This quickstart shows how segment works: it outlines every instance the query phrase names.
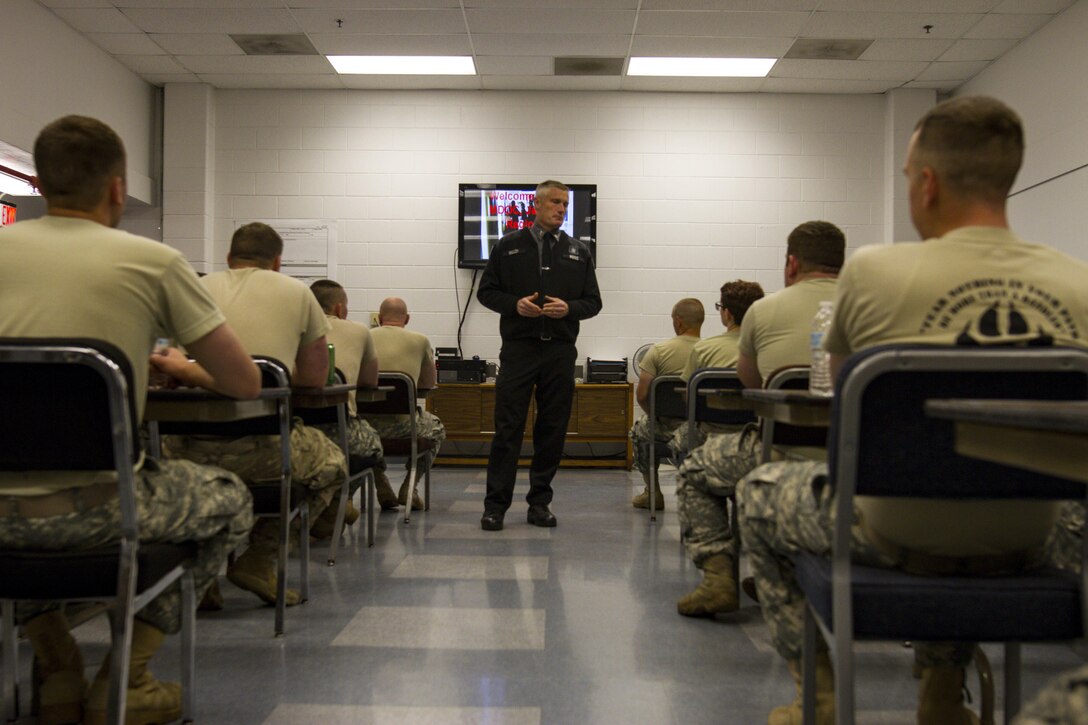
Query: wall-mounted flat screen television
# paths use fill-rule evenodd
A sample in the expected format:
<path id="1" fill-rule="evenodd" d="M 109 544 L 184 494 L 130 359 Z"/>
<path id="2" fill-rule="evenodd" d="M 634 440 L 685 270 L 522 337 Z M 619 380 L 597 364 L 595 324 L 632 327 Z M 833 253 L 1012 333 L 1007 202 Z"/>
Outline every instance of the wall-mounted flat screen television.
<path id="1" fill-rule="evenodd" d="M 16 223 L 16 204 L 10 201 L 0 200 L 0 226 Z"/>
<path id="2" fill-rule="evenodd" d="M 486 266 L 491 250 L 501 237 L 511 232 L 532 226 L 536 214 L 535 203 L 536 183 L 464 183 L 459 185 L 459 207 L 460 225 L 457 263 L 460 268 L 481 269 Z M 569 205 L 566 219 L 561 227 L 569 236 L 587 242 L 595 265 L 596 257 L 596 214 L 597 186 L 593 184 L 570 184 Z"/>

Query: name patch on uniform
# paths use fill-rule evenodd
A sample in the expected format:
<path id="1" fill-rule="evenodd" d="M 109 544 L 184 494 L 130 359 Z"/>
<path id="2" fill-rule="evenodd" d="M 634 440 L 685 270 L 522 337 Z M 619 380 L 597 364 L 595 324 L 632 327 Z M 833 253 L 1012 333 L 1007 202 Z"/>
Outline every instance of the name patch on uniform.
<path id="1" fill-rule="evenodd" d="M 510 250 L 506 252 L 506 256 L 513 256 L 513 255 L 521 253 L 522 249 L 516 248 Z"/>
<path id="2" fill-rule="evenodd" d="M 582 259 L 579 254 L 573 253 L 568 253 L 567 258 L 573 261 L 582 261 Z"/>

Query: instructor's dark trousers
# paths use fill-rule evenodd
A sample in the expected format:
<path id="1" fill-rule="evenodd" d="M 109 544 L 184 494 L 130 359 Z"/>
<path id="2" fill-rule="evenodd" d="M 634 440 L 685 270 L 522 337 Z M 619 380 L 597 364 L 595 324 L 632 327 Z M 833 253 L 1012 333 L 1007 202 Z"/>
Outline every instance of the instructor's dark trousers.
<path id="1" fill-rule="evenodd" d="M 574 363 L 577 352 L 575 344 L 556 340 L 519 339 L 504 342 L 500 354 L 500 368 L 496 386 L 495 433 L 491 446 L 487 471 L 486 511 L 505 512 L 511 505 L 517 467 L 530 400 L 535 386 L 536 418 L 533 430 L 534 452 L 530 469 L 530 488 L 526 498 L 530 506 L 551 504 L 553 496 L 551 482 L 560 464 L 574 391 Z"/>

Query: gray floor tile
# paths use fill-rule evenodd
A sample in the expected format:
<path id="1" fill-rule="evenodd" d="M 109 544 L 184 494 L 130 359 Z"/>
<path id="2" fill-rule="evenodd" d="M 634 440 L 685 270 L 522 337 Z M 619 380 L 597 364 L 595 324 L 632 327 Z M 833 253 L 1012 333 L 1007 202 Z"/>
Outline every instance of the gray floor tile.
<path id="1" fill-rule="evenodd" d="M 342 632 L 331 641 L 333 646 L 358 647 L 388 647 L 463 650 L 542 650 L 545 643 L 545 611 L 541 609 L 407 607 L 366 607 L 358 611 Z"/>

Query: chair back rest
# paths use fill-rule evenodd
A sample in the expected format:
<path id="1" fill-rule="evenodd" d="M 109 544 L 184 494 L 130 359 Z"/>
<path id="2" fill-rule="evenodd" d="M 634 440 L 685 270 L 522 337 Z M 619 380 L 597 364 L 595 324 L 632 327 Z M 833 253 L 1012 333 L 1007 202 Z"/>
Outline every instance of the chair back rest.
<path id="1" fill-rule="evenodd" d="M 105 341 L 83 338 L 2 338 L 0 342 L 0 400 L 4 409 L 0 419 L 0 471 L 82 471 L 131 469 L 138 460 L 141 448 L 138 434 L 132 366 L 121 349 Z"/>
<path id="2" fill-rule="evenodd" d="M 686 405 L 681 391 L 685 384 L 679 375 L 656 376 L 651 383 L 649 395 L 649 414 L 652 420 L 658 418 L 673 418 L 682 419 L 686 418 Z"/>
<path id="3" fill-rule="evenodd" d="M 376 415 L 414 415 L 417 405 L 415 381 L 408 375 L 400 372 L 388 371 L 380 371 L 378 378 L 379 387 L 393 387 L 384 400 L 378 401 L 368 401 L 357 399 L 357 408 L 359 416 Z"/>
<path id="4" fill-rule="evenodd" d="M 688 381 L 687 396 L 687 417 L 689 424 L 704 422 L 739 426 L 755 421 L 756 417 L 751 410 L 723 410 L 711 408 L 707 397 L 699 394 L 700 389 L 710 389 L 733 388 L 740 390 L 744 387 L 734 368 L 704 368 L 696 371 Z"/>
<path id="5" fill-rule="evenodd" d="M 797 426 L 765 419 L 762 425 L 771 427 L 771 445 L 776 446 L 803 446 L 824 448 L 827 444 L 827 429 L 808 426 Z M 810 366 L 786 366 L 778 369 L 771 373 L 765 384 L 765 389 L 807 390 L 809 386 Z"/>
<path id="6" fill-rule="evenodd" d="M 954 451 L 954 422 L 928 416 L 923 409 L 927 399 L 952 398 L 1063 400 L 1088 400 L 1088 351 L 1063 348 L 970 348 L 909 345 L 875 347 L 851 356 L 840 373 L 831 413 L 832 426 L 829 441 L 829 466 L 832 478 L 841 493 L 874 496 L 967 499 L 1084 499 L 1084 485 L 1021 469 L 961 456 Z"/>
<path id="7" fill-rule="evenodd" d="M 253 435 L 280 435 L 282 431 L 281 410 L 276 413 L 237 421 L 223 422 L 211 422 L 163 421 L 159 423 L 159 435 L 175 434 L 216 436 L 228 438 L 235 438 Z M 263 356 L 254 356 L 253 360 L 260 370 L 263 389 L 290 387 L 290 371 L 286 365 L 275 358 Z M 276 409 L 286 408 L 287 421 L 290 422 L 290 400 L 285 398 Z"/>

